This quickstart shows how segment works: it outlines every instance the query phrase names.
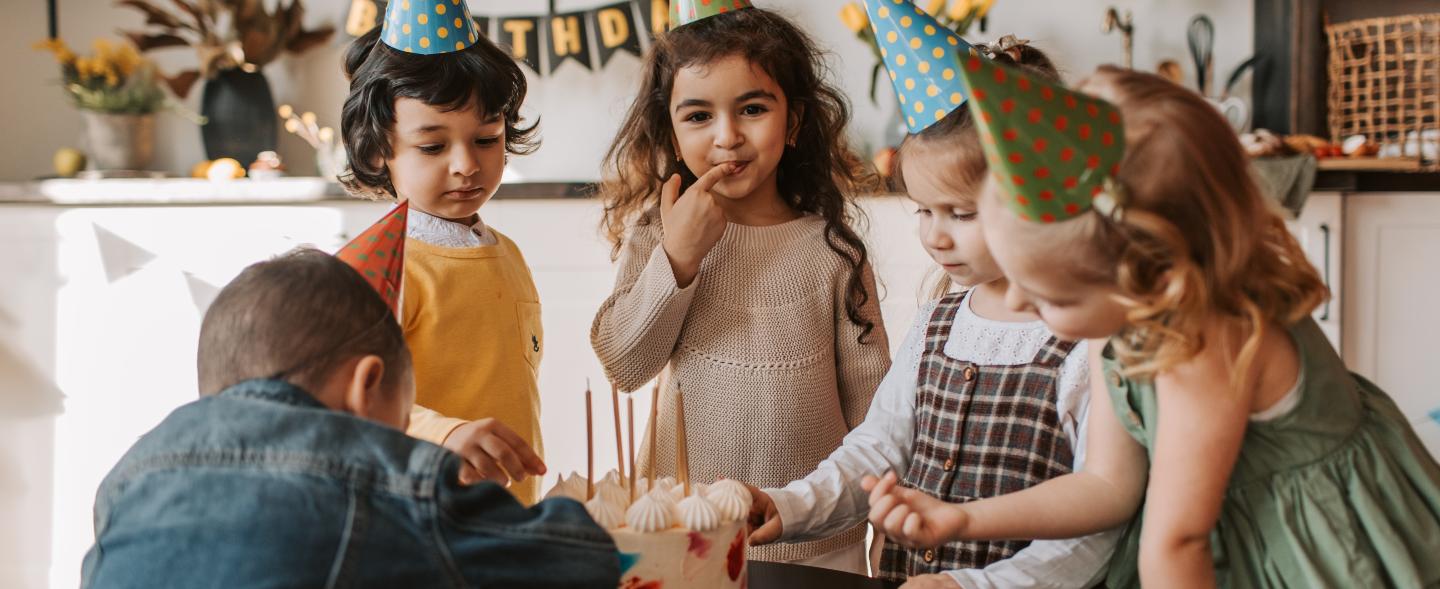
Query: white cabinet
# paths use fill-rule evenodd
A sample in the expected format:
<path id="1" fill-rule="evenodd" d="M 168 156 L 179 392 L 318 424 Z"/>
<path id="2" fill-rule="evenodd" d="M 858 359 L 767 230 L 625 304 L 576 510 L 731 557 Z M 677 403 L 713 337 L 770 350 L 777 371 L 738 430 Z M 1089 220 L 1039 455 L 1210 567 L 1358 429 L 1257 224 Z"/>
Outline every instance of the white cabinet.
<path id="1" fill-rule="evenodd" d="M 1343 350 L 1342 323 L 1344 293 L 1343 282 L 1343 197 L 1340 193 L 1324 192 L 1310 194 L 1299 217 L 1287 222 L 1287 226 L 1299 242 L 1308 259 L 1319 272 L 1331 294 L 1330 298 L 1314 312 L 1314 318 L 1337 350 Z"/>
<path id="2" fill-rule="evenodd" d="M 1440 192 L 1419 193 L 1361 193 L 1344 195 L 1344 250 L 1343 355 L 1350 369 L 1371 379 L 1393 397 L 1435 457 L 1440 454 L 1440 352 L 1440 240 Z"/>

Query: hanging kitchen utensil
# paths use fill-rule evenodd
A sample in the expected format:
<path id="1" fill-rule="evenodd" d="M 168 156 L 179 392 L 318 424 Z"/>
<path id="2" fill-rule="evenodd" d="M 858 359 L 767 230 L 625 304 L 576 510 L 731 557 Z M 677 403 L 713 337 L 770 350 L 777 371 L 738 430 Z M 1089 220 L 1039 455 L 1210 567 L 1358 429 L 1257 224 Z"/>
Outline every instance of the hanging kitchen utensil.
<path id="1" fill-rule="evenodd" d="M 1214 24 L 1206 15 L 1197 15 L 1191 20 L 1188 28 L 1187 37 L 1190 51 L 1196 68 L 1197 84 L 1197 89 L 1202 96 L 1207 95 L 1207 91 L 1210 72 L 1214 38 Z"/>
<path id="2" fill-rule="evenodd" d="M 1228 78 L 1221 95 L 1222 99 L 1229 97 L 1234 87 L 1245 73 L 1254 66 L 1256 60 L 1256 56 L 1251 56 L 1234 68 Z"/>

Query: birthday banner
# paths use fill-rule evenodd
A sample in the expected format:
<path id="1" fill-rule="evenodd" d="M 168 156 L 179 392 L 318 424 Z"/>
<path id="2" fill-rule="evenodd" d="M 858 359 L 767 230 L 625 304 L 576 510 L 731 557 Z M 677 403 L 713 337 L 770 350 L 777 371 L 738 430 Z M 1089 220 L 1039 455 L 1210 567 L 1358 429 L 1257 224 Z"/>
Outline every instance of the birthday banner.
<path id="1" fill-rule="evenodd" d="M 570 60 L 589 71 L 604 68 L 618 52 L 627 52 L 637 57 L 641 56 L 641 36 L 649 40 L 665 29 L 668 17 L 668 0 L 629 0 L 582 11 L 541 15 L 503 16 L 472 16 L 478 31 L 510 54 L 513 59 L 524 64 L 537 74 L 550 75 Z M 379 24 L 385 13 L 387 3 L 382 0 L 352 0 L 345 30 L 352 38 L 363 35 Z"/>

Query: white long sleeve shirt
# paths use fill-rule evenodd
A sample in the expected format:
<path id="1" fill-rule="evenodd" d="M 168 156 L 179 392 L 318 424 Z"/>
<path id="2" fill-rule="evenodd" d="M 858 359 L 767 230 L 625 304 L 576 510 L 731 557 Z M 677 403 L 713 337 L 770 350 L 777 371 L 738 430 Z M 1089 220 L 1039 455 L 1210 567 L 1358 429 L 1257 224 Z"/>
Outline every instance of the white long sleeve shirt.
<path id="1" fill-rule="evenodd" d="M 810 540 L 841 532 L 864 520 L 869 512 L 868 497 L 859 484 L 864 475 L 880 476 L 890 469 L 902 476 L 907 472 L 913 452 L 918 370 L 924 347 L 925 329 L 938 301 L 932 301 L 920 310 L 875 395 L 865 420 L 845 437 L 843 443 L 809 475 L 780 489 L 765 489 L 774 501 L 783 527 L 782 542 Z M 1035 541 L 1011 557 L 981 569 L 946 571 L 963 587 L 970 589 L 1010 587 L 1023 588 L 1087 588 L 1100 582 L 1121 530 L 1117 529 L 1075 539 Z M 958 309 L 943 353 L 950 358 L 985 365 L 1016 365 L 1030 363 L 1052 335 L 1041 321 L 1018 323 L 988 320 L 973 313 L 968 295 Z M 1082 342 L 1070 352 L 1060 369 L 1057 406 L 1063 428 L 1073 448 L 1073 471 L 1082 468 L 1085 451 L 1083 432 L 1087 421 L 1089 399 L 1086 344 Z"/>

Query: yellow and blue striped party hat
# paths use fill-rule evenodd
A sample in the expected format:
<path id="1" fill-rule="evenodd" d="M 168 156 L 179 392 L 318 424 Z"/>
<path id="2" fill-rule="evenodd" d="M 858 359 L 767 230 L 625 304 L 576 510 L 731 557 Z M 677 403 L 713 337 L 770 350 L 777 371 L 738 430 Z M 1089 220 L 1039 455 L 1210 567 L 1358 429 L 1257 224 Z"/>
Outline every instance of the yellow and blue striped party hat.
<path id="1" fill-rule="evenodd" d="M 480 36 L 471 17 L 465 0 L 391 0 L 387 7 L 380 40 L 391 47 L 401 51 L 430 55 L 460 51 L 472 45 Z"/>
<path id="2" fill-rule="evenodd" d="M 965 104 L 969 93 L 960 74 L 962 60 L 980 52 L 908 0 L 864 0 L 871 25 L 910 132 L 918 133 Z"/>

